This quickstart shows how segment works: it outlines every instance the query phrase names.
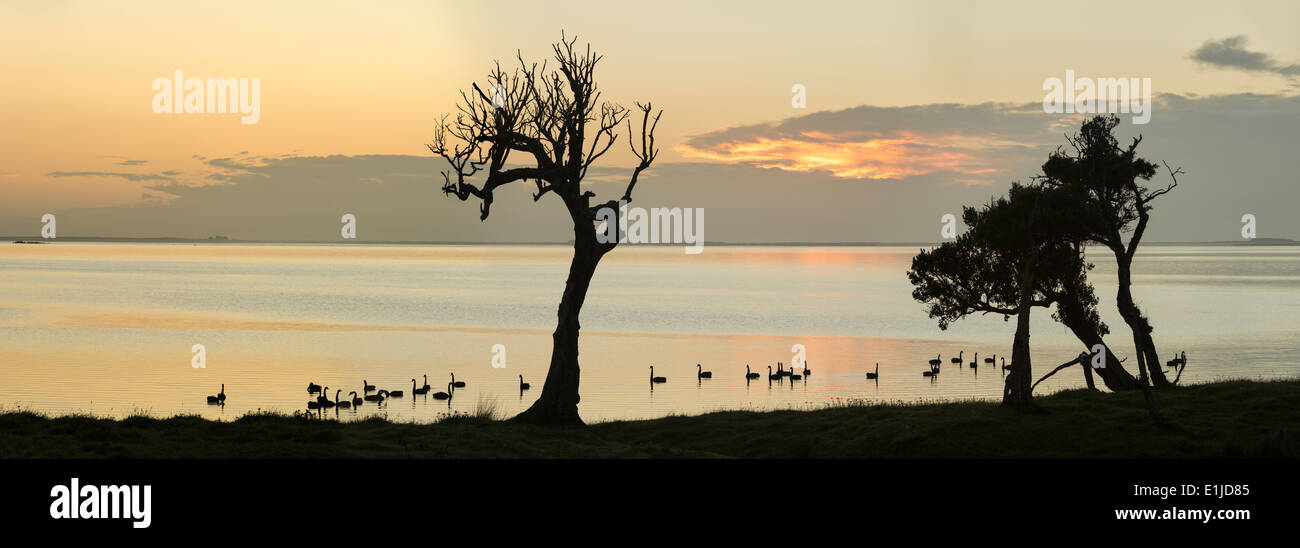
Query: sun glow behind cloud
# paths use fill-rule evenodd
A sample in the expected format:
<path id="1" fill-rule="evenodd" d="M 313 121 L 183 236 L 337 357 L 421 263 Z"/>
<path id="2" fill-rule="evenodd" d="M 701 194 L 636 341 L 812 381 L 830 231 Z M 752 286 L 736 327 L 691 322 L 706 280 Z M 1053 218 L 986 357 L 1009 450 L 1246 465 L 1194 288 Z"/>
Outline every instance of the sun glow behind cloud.
<path id="1" fill-rule="evenodd" d="M 692 138 L 674 148 L 682 155 L 691 158 L 800 172 L 825 171 L 842 178 L 865 179 L 898 179 L 941 172 L 957 174 L 959 181 L 971 184 L 988 183 L 1007 167 L 1005 152 L 1032 149 L 1033 143 L 1016 141 L 992 133 L 979 135 L 957 131 L 934 133 L 897 130 L 881 132 L 853 131 L 815 131 L 787 132 L 773 131 L 774 135 L 757 134 L 718 141 Z"/>

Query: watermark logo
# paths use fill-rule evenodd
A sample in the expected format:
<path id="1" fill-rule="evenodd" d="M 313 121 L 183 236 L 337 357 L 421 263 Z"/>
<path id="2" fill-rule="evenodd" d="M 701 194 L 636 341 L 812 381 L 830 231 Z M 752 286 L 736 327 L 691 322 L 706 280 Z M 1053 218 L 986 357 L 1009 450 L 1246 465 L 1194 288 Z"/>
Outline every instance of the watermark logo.
<path id="1" fill-rule="evenodd" d="M 1106 347 L 1102 344 L 1098 343 L 1093 345 L 1091 348 L 1092 353 L 1091 360 L 1091 367 L 1098 370 L 1106 368 Z"/>
<path id="2" fill-rule="evenodd" d="M 152 82 L 152 89 L 156 92 L 152 100 L 153 113 L 160 114 L 242 114 L 240 121 L 246 125 L 257 124 L 260 119 L 260 78 L 185 78 L 183 70 L 175 69 L 172 80 L 161 76 Z"/>
<path id="3" fill-rule="evenodd" d="M 191 349 L 193 355 L 192 357 L 191 364 L 192 368 L 199 369 L 206 368 L 206 347 L 202 344 L 194 344 Z"/>
<path id="4" fill-rule="evenodd" d="M 1074 70 L 1066 70 L 1064 81 L 1057 77 L 1046 78 L 1042 89 L 1048 91 L 1043 100 L 1044 113 L 1068 114 L 1079 113 L 1095 114 L 1104 113 L 1134 113 L 1132 121 L 1136 126 L 1150 122 L 1152 97 L 1151 78 L 1104 78 L 1076 77 Z"/>
<path id="5" fill-rule="evenodd" d="M 793 95 L 791 101 L 792 108 L 797 109 L 806 109 L 806 87 L 802 84 L 794 84 L 791 89 Z"/>
<path id="6" fill-rule="evenodd" d="M 797 343 L 792 346 L 791 351 L 793 354 L 791 360 L 791 368 L 796 371 L 806 369 L 806 347 L 802 344 Z"/>
<path id="7" fill-rule="evenodd" d="M 598 225 L 596 238 L 599 243 L 663 244 L 670 243 L 687 245 L 685 254 L 699 254 L 703 251 L 704 208 L 652 208 L 648 211 L 641 207 L 628 208 L 626 200 L 620 200 L 617 211 L 607 206 L 599 209 L 596 214 Z"/>
<path id="8" fill-rule="evenodd" d="M 504 109 L 506 106 L 507 91 L 504 85 L 498 83 L 493 86 L 493 95 L 491 103 L 494 109 Z"/>
<path id="9" fill-rule="evenodd" d="M 1241 235 L 1243 239 L 1256 239 L 1256 219 L 1254 215 L 1248 213 L 1241 216 L 1241 221 L 1243 224 L 1241 231 Z"/>
<path id="10" fill-rule="evenodd" d="M 501 369 L 506 368 L 507 362 L 505 345 L 497 343 L 492 345 L 491 350 L 492 354 L 491 365 L 494 368 Z"/>
<path id="11" fill-rule="evenodd" d="M 940 235 L 942 239 L 950 240 L 956 238 L 956 216 L 950 213 L 942 215 L 941 220 L 941 224 Z"/>
<path id="12" fill-rule="evenodd" d="M 355 239 L 357 236 L 356 216 L 352 214 L 348 213 L 341 216 L 341 222 L 343 226 L 341 228 L 341 236 L 345 239 Z"/>
<path id="13" fill-rule="evenodd" d="M 42 227 L 41 230 L 41 236 L 45 239 L 55 239 L 57 234 L 56 225 L 56 218 L 54 214 L 46 213 L 41 218 Z"/>
<path id="14" fill-rule="evenodd" d="M 135 520 L 132 526 L 137 529 L 148 528 L 151 523 L 151 485 L 115 485 L 99 486 L 93 485 L 79 486 L 79 478 L 72 477 L 69 485 L 55 485 L 49 493 L 53 500 L 50 506 L 50 516 L 54 519 L 128 519 Z"/>

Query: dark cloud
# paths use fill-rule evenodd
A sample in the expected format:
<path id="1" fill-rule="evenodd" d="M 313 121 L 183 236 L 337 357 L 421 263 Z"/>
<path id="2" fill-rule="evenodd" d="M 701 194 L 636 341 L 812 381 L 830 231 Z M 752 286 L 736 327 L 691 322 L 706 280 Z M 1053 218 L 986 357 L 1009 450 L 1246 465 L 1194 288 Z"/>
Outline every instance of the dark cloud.
<path id="1" fill-rule="evenodd" d="M 440 190 L 442 161 L 426 156 L 381 155 L 333 156 L 244 159 L 210 158 L 203 163 L 215 173 L 218 184 L 197 184 L 166 179 L 144 187 L 143 203 L 127 206 L 56 210 L 69 235 L 116 237 L 146 237 L 159 235 L 202 238 L 216 233 L 247 240 L 339 241 L 340 217 L 347 212 L 358 218 L 358 239 L 368 241 L 463 241 L 486 242 L 525 241 L 564 242 L 572 235 L 560 201 L 545 200 L 535 205 L 526 186 L 500 190 L 488 222 L 479 222 L 477 205 L 445 197 Z M 0 222 L 0 232 L 15 231 L 5 226 L 27 226 Z"/>
<path id="2" fill-rule="evenodd" d="M 795 171 L 740 162 L 660 162 L 642 176 L 632 206 L 705 208 L 705 242 L 927 242 L 937 240 L 941 216 L 1003 194 L 1011 181 L 1031 178 L 1049 153 L 1065 143 L 1062 134 L 1077 128 L 1082 116 L 1044 114 L 1040 104 L 1012 106 L 986 104 L 903 107 L 861 107 L 835 113 L 819 113 L 777 123 L 733 128 L 693 138 L 692 147 L 749 140 L 759 136 L 811 134 L 809 142 L 834 143 L 818 134 L 862 132 L 906 132 L 913 135 L 963 135 L 972 139 L 1019 143 L 1015 146 L 967 146 L 981 154 L 979 162 L 998 168 L 980 184 L 968 184 L 969 174 L 940 168 L 898 178 L 843 177 L 824 170 Z M 143 190 L 153 198 L 133 206 L 58 210 L 61 231 L 70 235 L 204 237 L 220 233 L 237 239 L 339 241 L 340 216 L 350 212 L 358 217 L 359 239 L 373 241 L 564 242 L 572 238 L 569 219 L 560 201 L 550 195 L 535 203 L 529 183 L 498 189 L 490 218 L 480 222 L 476 202 L 462 202 L 440 193 L 442 161 L 428 156 L 389 155 L 211 158 L 204 167 L 219 175 L 219 184 L 197 185 L 158 179 Z M 1300 218 L 1292 211 L 1300 199 L 1300 184 L 1289 161 L 1300 141 L 1300 97 L 1259 94 L 1207 96 L 1157 95 L 1150 124 L 1135 126 L 1122 115 L 1121 138 L 1142 134 L 1141 156 L 1184 168 L 1179 188 L 1159 200 L 1146 237 L 1151 241 L 1222 241 L 1239 239 L 1242 214 L 1256 215 L 1261 237 L 1300 237 Z M 589 186 L 601 200 L 621 194 L 630 170 L 606 165 L 589 172 Z M 0 220 L 0 234 L 25 235 L 43 210 L 25 214 L 11 223 Z"/>
<path id="3" fill-rule="evenodd" d="M 1205 64 L 1219 68 L 1258 72 L 1269 72 L 1292 78 L 1300 75 L 1300 64 L 1284 64 L 1274 59 L 1271 55 L 1246 49 L 1247 37 L 1239 35 L 1221 40 L 1208 40 L 1189 55 L 1192 59 Z"/>

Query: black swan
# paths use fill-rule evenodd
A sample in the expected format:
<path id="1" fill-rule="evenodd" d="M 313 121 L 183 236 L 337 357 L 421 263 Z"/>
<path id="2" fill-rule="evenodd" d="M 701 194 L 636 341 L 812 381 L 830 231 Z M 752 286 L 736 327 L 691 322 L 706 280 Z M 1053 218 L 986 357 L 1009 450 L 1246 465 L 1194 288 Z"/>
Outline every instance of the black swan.
<path id="1" fill-rule="evenodd" d="M 650 379 L 651 383 L 665 383 L 667 379 L 661 376 L 657 377 L 653 374 L 654 372 L 652 364 L 650 367 Z"/>
<path id="2" fill-rule="evenodd" d="M 702 364 L 697 364 L 697 379 L 712 379 L 712 371 L 702 371 Z"/>
<path id="3" fill-rule="evenodd" d="M 221 391 L 215 396 L 207 396 L 206 403 L 213 404 L 223 404 L 225 399 L 224 388 L 224 383 L 221 386 Z"/>

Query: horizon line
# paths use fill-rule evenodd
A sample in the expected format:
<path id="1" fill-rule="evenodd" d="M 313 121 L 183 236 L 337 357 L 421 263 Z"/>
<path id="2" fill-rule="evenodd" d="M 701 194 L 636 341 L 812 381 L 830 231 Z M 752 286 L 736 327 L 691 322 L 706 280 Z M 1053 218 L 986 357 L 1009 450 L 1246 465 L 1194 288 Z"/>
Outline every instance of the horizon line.
<path id="1" fill-rule="evenodd" d="M 114 237 L 92 236 L 66 236 L 50 239 L 19 236 L 0 236 L 0 241 L 10 241 L 15 244 L 26 243 L 55 243 L 59 241 L 121 243 L 198 243 L 221 244 L 330 244 L 353 245 L 397 245 L 460 246 L 483 245 L 514 246 L 528 245 L 545 246 L 571 246 L 574 241 L 452 241 L 398 240 L 357 240 L 351 241 L 331 240 L 249 239 L 168 237 Z M 797 241 L 746 242 L 718 241 L 704 244 L 708 246 L 741 247 L 747 246 L 824 247 L 871 247 L 940 246 L 944 241 L 931 242 L 913 241 L 890 242 L 872 241 L 839 241 L 833 242 Z M 1185 241 L 1159 241 L 1149 242 L 1145 245 L 1237 245 L 1253 246 L 1274 245 L 1300 245 L 1300 241 L 1288 238 L 1272 237 L 1258 237 L 1251 240 Z M 679 243 L 660 243 L 656 244 L 634 244 L 638 247 L 678 247 L 689 244 Z"/>

